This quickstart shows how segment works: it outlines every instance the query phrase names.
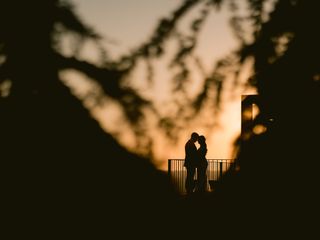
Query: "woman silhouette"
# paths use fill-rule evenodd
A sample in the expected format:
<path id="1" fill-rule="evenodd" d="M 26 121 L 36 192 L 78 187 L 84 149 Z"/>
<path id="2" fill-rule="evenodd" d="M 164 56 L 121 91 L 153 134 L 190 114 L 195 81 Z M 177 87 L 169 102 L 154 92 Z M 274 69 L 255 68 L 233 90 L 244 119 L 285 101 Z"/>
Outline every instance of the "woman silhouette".
<path id="1" fill-rule="evenodd" d="M 207 177 L 206 172 L 208 164 L 206 157 L 207 149 L 206 139 L 202 134 L 198 139 L 200 146 L 197 151 L 199 159 L 198 166 L 197 171 L 198 169 L 198 191 L 201 192 L 205 192 L 207 187 Z"/>

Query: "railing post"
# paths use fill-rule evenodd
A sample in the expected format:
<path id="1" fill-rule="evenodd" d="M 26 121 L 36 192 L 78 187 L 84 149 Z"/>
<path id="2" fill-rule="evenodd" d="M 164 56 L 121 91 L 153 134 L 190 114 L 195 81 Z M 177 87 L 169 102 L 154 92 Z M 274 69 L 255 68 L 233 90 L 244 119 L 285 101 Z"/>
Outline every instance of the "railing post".
<path id="1" fill-rule="evenodd" d="M 223 172 L 223 163 L 221 160 L 219 170 L 220 173 L 219 174 L 219 180 L 221 180 Z"/>
<path id="2" fill-rule="evenodd" d="M 171 159 L 168 159 L 168 175 L 171 180 Z"/>
<path id="3" fill-rule="evenodd" d="M 234 172 L 236 169 L 236 165 L 235 161 L 233 162 L 232 163 L 232 171 Z"/>

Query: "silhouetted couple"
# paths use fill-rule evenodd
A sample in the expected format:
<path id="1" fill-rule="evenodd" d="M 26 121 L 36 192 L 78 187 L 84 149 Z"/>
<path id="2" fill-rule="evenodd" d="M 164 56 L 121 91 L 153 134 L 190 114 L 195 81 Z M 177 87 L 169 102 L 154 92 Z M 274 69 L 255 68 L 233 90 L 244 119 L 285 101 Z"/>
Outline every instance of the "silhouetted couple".
<path id="1" fill-rule="evenodd" d="M 206 171 L 208 164 L 206 157 L 207 149 L 206 141 L 205 137 L 201 135 L 200 137 L 198 133 L 193 132 L 190 138 L 185 145 L 185 161 L 184 165 L 187 170 L 187 175 L 185 184 L 187 195 L 193 193 L 194 191 L 199 192 L 205 192 L 207 185 L 207 178 Z M 197 184 L 195 184 L 194 177 L 197 169 Z M 200 146 L 197 150 L 195 143 L 197 140 Z"/>

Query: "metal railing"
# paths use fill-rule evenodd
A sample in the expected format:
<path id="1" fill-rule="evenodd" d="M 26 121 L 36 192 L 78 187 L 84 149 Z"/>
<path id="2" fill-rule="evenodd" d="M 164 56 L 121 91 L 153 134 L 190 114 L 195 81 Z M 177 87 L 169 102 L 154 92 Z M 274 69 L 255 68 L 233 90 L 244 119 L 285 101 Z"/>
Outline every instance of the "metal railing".
<path id="1" fill-rule="evenodd" d="M 207 191 L 213 191 L 215 184 L 217 184 L 224 173 L 229 169 L 235 169 L 234 159 L 208 159 L 208 165 L 206 175 L 207 173 Z M 182 194 L 186 194 L 185 184 L 186 174 L 186 169 L 184 166 L 184 159 L 168 159 L 168 174 L 172 182 L 178 191 Z M 196 170 L 194 181 L 197 181 L 197 172 Z"/>

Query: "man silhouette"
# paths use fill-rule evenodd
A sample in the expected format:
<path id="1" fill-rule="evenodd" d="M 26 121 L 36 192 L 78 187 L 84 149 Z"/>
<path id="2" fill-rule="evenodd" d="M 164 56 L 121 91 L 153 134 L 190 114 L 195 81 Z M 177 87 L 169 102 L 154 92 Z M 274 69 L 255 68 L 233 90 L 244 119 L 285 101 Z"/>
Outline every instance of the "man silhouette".
<path id="1" fill-rule="evenodd" d="M 199 135 L 195 132 L 193 132 L 190 139 L 189 139 L 185 145 L 185 158 L 184 167 L 185 165 L 187 171 L 187 175 L 185 183 L 187 194 L 191 194 L 193 192 L 195 185 L 194 180 L 194 176 L 198 158 L 197 147 L 196 149 L 195 143 L 198 139 Z"/>

